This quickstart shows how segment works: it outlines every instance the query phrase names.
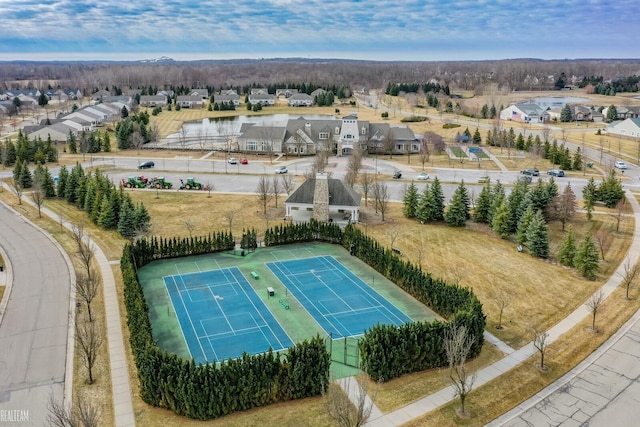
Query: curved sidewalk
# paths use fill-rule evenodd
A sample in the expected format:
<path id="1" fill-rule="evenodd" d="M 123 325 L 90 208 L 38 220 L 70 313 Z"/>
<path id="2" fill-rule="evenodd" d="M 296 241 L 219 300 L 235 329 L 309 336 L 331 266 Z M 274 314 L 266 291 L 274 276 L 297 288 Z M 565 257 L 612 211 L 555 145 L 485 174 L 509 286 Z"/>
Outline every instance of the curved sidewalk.
<path id="1" fill-rule="evenodd" d="M 452 391 L 449 386 L 406 406 L 379 417 L 372 416 L 366 426 L 385 427 L 398 426 L 436 409 L 452 400 Z M 578 410 L 572 406 L 576 404 L 576 396 L 564 408 L 566 412 L 555 413 L 554 419 L 546 416 L 547 398 L 552 388 L 566 390 L 562 386 L 568 382 L 567 376 L 574 377 L 582 370 L 575 368 L 561 379 L 551 385 L 528 401 L 489 424 L 492 425 L 501 425 L 508 420 L 512 420 L 532 405 L 531 401 L 538 401 L 546 410 L 536 421 L 546 418 L 549 423 L 540 425 L 561 425 L 565 419 L 568 425 L 575 425 L 577 421 L 572 418 Z M 600 289 L 607 298 L 619 286 L 624 275 L 624 264 L 628 259 L 633 266 L 637 263 L 640 256 L 640 206 L 632 193 L 627 191 L 627 199 L 630 203 L 636 218 L 632 243 L 625 258 L 616 270 Z M 481 386 L 514 368 L 537 353 L 531 342 L 523 347 L 507 355 L 500 360 L 478 371 L 474 388 Z M 640 327 L 636 324 L 640 311 L 621 330 L 621 334 L 630 331 L 623 340 L 634 345 L 634 364 L 624 364 L 628 377 L 640 377 Z M 564 319 L 547 331 L 549 335 L 548 344 L 552 343 L 590 315 L 589 310 L 583 305 L 581 305 Z M 619 350 L 612 345 L 624 338 L 616 334 L 592 354 L 594 359 L 587 358 L 585 362 L 599 359 L 608 349 L 608 344 L 617 355 Z M 619 366 L 614 357 L 606 356 L 590 371 L 602 376 L 602 371 L 614 370 L 613 366 Z M 585 406 L 602 409 L 608 405 L 610 400 L 594 395 L 593 399 L 584 399 Z M 539 425 L 537 422 L 531 423 L 524 414 L 519 421 L 509 425 Z M 637 398 L 632 397 L 634 407 L 638 407 Z M 637 392 L 640 387 L 636 384 L 632 390 Z M 377 408 L 371 414 L 380 414 Z M 589 421 L 588 417 L 577 424 Z M 614 423 L 606 423 L 606 425 L 617 425 Z"/>

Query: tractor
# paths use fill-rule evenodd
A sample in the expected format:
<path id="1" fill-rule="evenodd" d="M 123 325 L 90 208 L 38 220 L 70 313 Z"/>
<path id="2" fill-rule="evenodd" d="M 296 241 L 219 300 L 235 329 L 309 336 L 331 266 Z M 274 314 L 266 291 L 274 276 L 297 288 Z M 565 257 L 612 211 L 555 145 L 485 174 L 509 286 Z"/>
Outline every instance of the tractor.
<path id="1" fill-rule="evenodd" d="M 181 185 L 180 189 L 193 190 L 191 189 L 200 190 L 203 188 L 202 184 L 198 182 L 193 178 L 187 178 L 186 183 L 181 179 Z"/>
<path id="2" fill-rule="evenodd" d="M 148 183 L 149 188 L 164 189 L 171 189 L 173 185 L 173 184 L 165 179 L 165 177 L 155 177 L 151 179 L 150 179 Z"/>
<path id="3" fill-rule="evenodd" d="M 121 185 L 127 188 L 145 188 L 146 186 L 145 182 L 144 182 L 138 177 L 128 177 L 127 180 L 123 179 L 121 181 Z"/>

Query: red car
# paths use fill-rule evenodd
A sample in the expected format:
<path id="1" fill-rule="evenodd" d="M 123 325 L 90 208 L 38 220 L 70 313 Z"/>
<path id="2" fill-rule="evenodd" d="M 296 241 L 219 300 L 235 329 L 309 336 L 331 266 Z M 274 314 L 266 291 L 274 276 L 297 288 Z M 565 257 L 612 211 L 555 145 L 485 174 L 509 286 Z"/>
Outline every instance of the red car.
<path id="1" fill-rule="evenodd" d="M 241 158 L 240 161 L 241 164 L 248 164 L 248 160 L 245 158 Z"/>

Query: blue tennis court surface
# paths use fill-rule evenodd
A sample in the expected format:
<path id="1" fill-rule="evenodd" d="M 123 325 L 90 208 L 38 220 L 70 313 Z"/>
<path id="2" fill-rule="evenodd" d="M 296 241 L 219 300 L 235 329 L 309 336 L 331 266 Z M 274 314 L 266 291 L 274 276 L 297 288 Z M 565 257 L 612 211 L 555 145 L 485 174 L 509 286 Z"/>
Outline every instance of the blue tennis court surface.
<path id="1" fill-rule="evenodd" d="M 163 279 L 191 355 L 197 363 L 216 362 L 241 356 L 243 352 L 254 354 L 266 352 L 270 347 L 275 351 L 286 349 L 294 344 L 247 281 L 238 268 L 223 269 L 163 277 Z"/>
<path id="2" fill-rule="evenodd" d="M 310 258 L 265 263 L 268 267 L 287 288 L 290 292 L 316 320 L 326 332 L 335 338 L 359 335 L 376 324 L 392 324 L 397 326 L 413 321 L 330 255 Z"/>

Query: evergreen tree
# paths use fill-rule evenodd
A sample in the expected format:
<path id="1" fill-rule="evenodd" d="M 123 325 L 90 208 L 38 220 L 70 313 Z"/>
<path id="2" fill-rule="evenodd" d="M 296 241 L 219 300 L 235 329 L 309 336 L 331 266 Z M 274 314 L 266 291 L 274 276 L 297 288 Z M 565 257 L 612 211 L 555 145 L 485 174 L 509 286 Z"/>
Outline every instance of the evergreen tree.
<path id="1" fill-rule="evenodd" d="M 25 189 L 31 188 L 33 184 L 33 178 L 30 170 L 29 169 L 28 165 L 25 161 L 21 166 L 19 181 L 22 188 Z"/>
<path id="2" fill-rule="evenodd" d="M 572 164 L 572 170 L 581 170 L 583 167 L 583 162 L 580 147 L 577 147 L 573 157 Z"/>
<path id="3" fill-rule="evenodd" d="M 106 152 L 110 152 L 111 150 L 111 141 L 110 136 L 107 131 L 102 134 L 102 141 L 101 145 L 102 151 Z"/>
<path id="4" fill-rule="evenodd" d="M 432 221 L 442 221 L 444 218 L 444 194 L 439 180 L 437 176 L 436 176 L 431 186 L 431 190 L 433 202 Z"/>
<path id="5" fill-rule="evenodd" d="M 607 110 L 606 117 L 606 121 L 611 122 L 617 120 L 618 116 L 617 109 L 615 105 L 610 105 Z"/>
<path id="6" fill-rule="evenodd" d="M 571 122 L 573 119 L 573 115 L 571 109 L 571 107 L 567 104 L 565 104 L 561 111 L 560 117 L 560 121 L 565 123 L 567 122 Z"/>
<path id="7" fill-rule="evenodd" d="M 482 142 L 482 140 L 481 135 L 478 128 L 477 127 L 473 135 L 473 143 L 476 144 L 481 144 Z"/>
<path id="8" fill-rule="evenodd" d="M 479 195 L 474 209 L 474 220 L 479 223 L 488 223 L 489 221 L 491 209 L 491 188 L 489 184 L 484 186 Z"/>
<path id="9" fill-rule="evenodd" d="M 426 223 L 431 221 L 430 216 L 431 206 L 433 205 L 432 194 L 430 190 L 429 185 L 425 185 L 423 192 L 419 198 L 418 202 L 418 206 L 416 210 L 416 216 L 418 220 L 422 223 Z"/>
<path id="10" fill-rule="evenodd" d="M 528 228 L 534 217 L 534 213 L 531 205 L 528 205 L 526 209 L 520 218 L 517 231 L 516 240 L 519 245 L 526 245 L 527 241 L 527 232 Z"/>
<path id="11" fill-rule="evenodd" d="M 460 191 L 460 199 L 464 210 L 465 220 L 471 218 L 470 209 L 470 200 L 469 195 L 464 183 L 464 180 L 461 180 L 461 182 L 456 190 L 456 192 Z"/>
<path id="12" fill-rule="evenodd" d="M 574 267 L 575 263 L 576 250 L 576 246 L 575 239 L 573 231 L 573 227 L 570 225 L 568 228 L 567 233 L 559 250 L 557 257 L 559 262 L 563 265 L 571 267 Z"/>
<path id="13" fill-rule="evenodd" d="M 548 230 L 546 222 L 541 211 L 538 211 L 533 217 L 531 222 L 527 228 L 526 235 L 526 245 L 532 255 L 542 258 L 547 258 L 549 254 Z"/>
<path id="14" fill-rule="evenodd" d="M 117 229 L 119 233 L 124 237 L 131 240 L 136 236 L 137 232 L 135 225 L 135 209 L 130 199 L 127 198 L 124 202 L 121 209 L 120 213 L 120 217 Z"/>
<path id="15" fill-rule="evenodd" d="M 510 236 L 509 215 L 509 206 L 507 200 L 503 197 L 500 205 L 492 216 L 492 230 L 502 238 L 506 239 Z"/>
<path id="16" fill-rule="evenodd" d="M 501 183 L 497 181 L 497 184 L 493 188 L 491 192 L 491 205 L 490 214 L 488 219 L 489 223 L 493 224 L 493 219 L 498 210 L 506 198 L 504 189 Z"/>
<path id="17" fill-rule="evenodd" d="M 614 208 L 618 202 L 624 199 L 624 191 L 622 187 L 621 181 L 617 179 L 615 170 L 611 170 L 607 177 L 598 187 L 597 193 L 598 199 L 604 203 L 607 208 Z"/>
<path id="18" fill-rule="evenodd" d="M 98 223 L 100 216 L 102 204 L 103 199 L 107 197 L 100 191 L 97 191 L 94 200 L 92 208 L 91 206 L 90 216 L 91 220 L 95 223 L 98 224 Z"/>
<path id="19" fill-rule="evenodd" d="M 587 233 L 580 244 L 574 259 L 574 265 L 578 272 L 584 277 L 590 280 L 594 280 L 599 267 L 598 262 L 599 258 L 597 249 L 590 235 Z"/>
<path id="20" fill-rule="evenodd" d="M 75 154 L 79 151 L 78 150 L 77 140 L 73 132 L 70 130 L 67 138 L 67 142 L 70 154 Z"/>
<path id="21" fill-rule="evenodd" d="M 122 109 L 121 110 L 121 118 L 124 119 L 128 117 L 129 116 L 129 112 L 126 106 L 123 105 Z"/>
<path id="22" fill-rule="evenodd" d="M 528 191 L 528 185 L 526 181 L 521 181 L 519 180 L 516 184 L 509 196 L 507 198 L 509 206 L 509 230 L 511 234 L 517 231 L 521 213 L 521 207 Z"/>
<path id="23" fill-rule="evenodd" d="M 100 209 L 100 213 L 98 219 L 98 225 L 105 229 L 111 229 L 117 227 L 117 221 L 115 211 L 109 197 L 103 197 L 102 204 Z"/>
<path id="24" fill-rule="evenodd" d="M 468 207 L 468 204 L 466 207 L 463 200 L 463 192 L 466 193 L 466 190 L 463 184 L 456 189 L 443 218 L 449 226 L 460 227 L 464 227 L 466 223 Z"/>
<path id="25" fill-rule="evenodd" d="M 408 218 L 415 218 L 418 204 L 418 191 L 416 185 L 412 182 L 411 182 L 404 197 L 403 202 L 404 202 L 403 211 L 404 216 Z"/>
<path id="26" fill-rule="evenodd" d="M 59 172 L 59 176 L 56 191 L 57 197 L 62 198 L 66 197 L 65 196 L 65 192 L 66 184 L 69 174 L 67 169 L 65 165 L 62 165 Z"/>
<path id="27" fill-rule="evenodd" d="M 135 222 L 135 227 L 138 232 L 142 232 L 144 233 L 148 232 L 151 226 L 151 219 L 149 214 L 146 208 L 143 203 L 140 203 L 136 206 L 134 214 Z"/>
<path id="28" fill-rule="evenodd" d="M 593 216 L 593 212 L 595 204 L 597 200 L 597 195 L 598 189 L 596 185 L 593 177 L 591 177 L 586 185 L 583 189 L 583 195 L 584 207 L 587 213 L 587 219 L 591 220 Z"/>
<path id="29" fill-rule="evenodd" d="M 17 158 L 17 154 L 15 145 L 10 139 L 4 144 L 3 163 L 3 167 L 8 167 L 12 165 L 16 162 Z"/>
<path id="30" fill-rule="evenodd" d="M 15 165 L 13 171 L 13 178 L 14 182 L 19 183 L 22 173 L 22 168 L 23 168 L 21 160 L 16 160 Z"/>

